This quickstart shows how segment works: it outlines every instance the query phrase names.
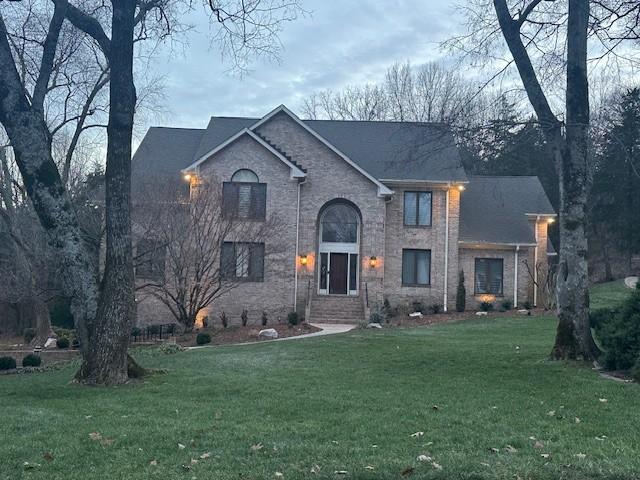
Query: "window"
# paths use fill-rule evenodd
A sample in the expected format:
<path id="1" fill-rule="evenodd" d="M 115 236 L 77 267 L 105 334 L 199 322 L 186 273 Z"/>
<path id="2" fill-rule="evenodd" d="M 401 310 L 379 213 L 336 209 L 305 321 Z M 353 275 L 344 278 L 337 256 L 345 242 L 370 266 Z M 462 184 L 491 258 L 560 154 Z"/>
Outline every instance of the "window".
<path id="1" fill-rule="evenodd" d="M 165 256 L 166 254 L 164 245 L 160 241 L 149 239 L 144 239 L 137 242 L 136 265 L 136 277 L 159 281 L 164 280 L 165 266 Z"/>
<path id="2" fill-rule="evenodd" d="M 412 286 L 430 285 L 430 274 L 431 252 L 430 250 L 407 249 L 403 249 L 402 254 L 402 284 Z"/>
<path id="3" fill-rule="evenodd" d="M 230 182 L 223 182 L 223 208 L 224 216 L 228 218 L 234 218 L 258 220 L 264 220 L 266 216 L 266 183 L 258 183 L 258 178 L 256 174 L 250 170 L 246 169 L 242 169 L 235 172 L 232 177 Z"/>
<path id="4" fill-rule="evenodd" d="M 262 282 L 264 277 L 264 243 L 232 242 L 225 242 L 222 244 L 221 259 L 221 275 L 223 279 L 241 281 Z"/>
<path id="5" fill-rule="evenodd" d="M 321 242 L 340 243 L 358 243 L 358 226 L 359 222 L 358 213 L 349 205 L 342 203 L 338 203 L 328 206 L 322 216 L 321 225 L 322 232 L 321 237 Z"/>
<path id="6" fill-rule="evenodd" d="M 404 224 L 408 226 L 431 226 L 432 206 L 432 192 L 422 192 L 408 191 L 404 193 Z"/>
<path id="7" fill-rule="evenodd" d="M 503 295 L 503 259 L 481 258 L 477 258 L 475 261 L 475 294 L 484 294 Z"/>

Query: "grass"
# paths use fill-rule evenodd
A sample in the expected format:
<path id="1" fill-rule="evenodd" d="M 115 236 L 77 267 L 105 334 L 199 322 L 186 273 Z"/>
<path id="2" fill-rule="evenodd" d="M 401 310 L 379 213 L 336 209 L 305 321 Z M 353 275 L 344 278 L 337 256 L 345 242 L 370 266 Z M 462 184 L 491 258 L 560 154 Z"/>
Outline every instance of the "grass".
<path id="1" fill-rule="evenodd" d="M 208 348 L 166 356 L 149 350 L 135 353 L 145 366 L 169 368 L 169 373 L 152 377 L 142 383 L 113 388 L 89 388 L 68 384 L 73 368 L 40 374 L 0 377 L 0 404 L 3 410 L 0 426 L 0 479 L 251 479 L 274 478 L 277 471 L 287 479 L 397 479 L 408 466 L 415 469 L 411 478 L 520 479 L 632 479 L 640 473 L 640 386 L 605 380 L 588 368 L 545 360 L 552 344 L 556 323 L 550 316 L 476 320 L 431 327 L 375 331 L 361 330 L 340 336 L 245 346 Z M 430 455 L 443 469 L 415 460 L 419 454 Z M 91 432 L 99 432 L 104 442 L 90 439 Z M 536 450 L 532 436 L 544 445 Z M 410 436 L 419 430 L 425 433 L 417 439 Z M 319 474 L 310 473 L 315 464 L 320 467 Z M 504 450 L 509 445 L 517 450 L 511 454 Z M 210 458 L 198 458 L 209 451 Z"/>
<path id="2" fill-rule="evenodd" d="M 597 309 L 607 307 L 611 307 L 619 305 L 623 300 L 629 296 L 631 290 L 624 284 L 624 280 L 616 280 L 616 281 L 594 284 L 590 290 L 590 305 L 592 309 Z"/>

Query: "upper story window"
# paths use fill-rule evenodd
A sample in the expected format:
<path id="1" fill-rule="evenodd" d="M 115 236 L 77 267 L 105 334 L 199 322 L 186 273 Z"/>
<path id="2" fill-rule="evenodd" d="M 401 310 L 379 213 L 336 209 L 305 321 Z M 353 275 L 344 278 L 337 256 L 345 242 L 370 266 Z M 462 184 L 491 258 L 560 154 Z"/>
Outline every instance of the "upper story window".
<path id="1" fill-rule="evenodd" d="M 475 258 L 475 294 L 484 294 L 503 295 L 503 259 L 497 258 Z"/>
<path id="2" fill-rule="evenodd" d="M 432 222 L 432 192 L 405 191 L 404 196 L 404 225 L 409 226 L 430 226 Z"/>
<path id="3" fill-rule="evenodd" d="M 358 243 L 358 231 L 359 219 L 358 214 L 353 207 L 344 203 L 338 203 L 328 206 L 321 217 L 321 242 L 346 243 Z"/>
<path id="4" fill-rule="evenodd" d="M 166 252 L 165 246 L 159 241 L 151 239 L 142 239 L 137 243 L 136 262 L 136 277 L 143 278 L 151 280 L 160 281 L 164 280 Z"/>
<path id="5" fill-rule="evenodd" d="M 223 182 L 223 211 L 225 217 L 256 220 L 264 220 L 266 216 L 266 183 L 260 183 L 257 175 L 252 171 L 248 169 L 240 169 L 233 174 L 230 182 Z"/>

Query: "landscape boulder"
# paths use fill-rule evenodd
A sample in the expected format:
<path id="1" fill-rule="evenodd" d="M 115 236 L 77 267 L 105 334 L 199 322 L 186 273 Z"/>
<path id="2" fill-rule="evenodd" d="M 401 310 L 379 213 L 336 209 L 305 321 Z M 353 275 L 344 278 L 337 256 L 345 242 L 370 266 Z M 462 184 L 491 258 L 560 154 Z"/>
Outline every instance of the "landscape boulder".
<path id="1" fill-rule="evenodd" d="M 271 328 L 267 329 L 260 330 L 259 335 L 260 338 L 277 339 L 278 337 L 278 333 L 275 329 Z"/>

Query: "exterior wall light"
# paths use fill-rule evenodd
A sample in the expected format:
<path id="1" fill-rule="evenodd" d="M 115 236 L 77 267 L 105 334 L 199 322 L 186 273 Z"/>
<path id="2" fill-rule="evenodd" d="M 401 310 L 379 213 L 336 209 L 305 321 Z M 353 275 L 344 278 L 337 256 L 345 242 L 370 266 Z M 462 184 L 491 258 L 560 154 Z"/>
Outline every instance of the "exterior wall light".
<path id="1" fill-rule="evenodd" d="M 461 184 L 459 185 L 457 186 L 459 187 L 457 187 L 460 192 L 464 191 L 465 190 L 465 186 Z"/>
<path id="2" fill-rule="evenodd" d="M 190 182 L 192 178 L 192 175 L 187 173 L 187 174 L 184 175 L 183 178 L 186 182 Z"/>
<path id="3" fill-rule="evenodd" d="M 307 255 L 300 255 L 300 264 L 303 265 L 307 265 L 308 261 L 308 259 Z"/>
<path id="4" fill-rule="evenodd" d="M 555 222 L 555 218 L 551 217 L 547 219 L 547 223 L 550 224 L 554 223 Z"/>
<path id="5" fill-rule="evenodd" d="M 376 268 L 377 266 L 378 260 L 376 256 L 371 256 L 369 262 L 371 268 Z"/>

